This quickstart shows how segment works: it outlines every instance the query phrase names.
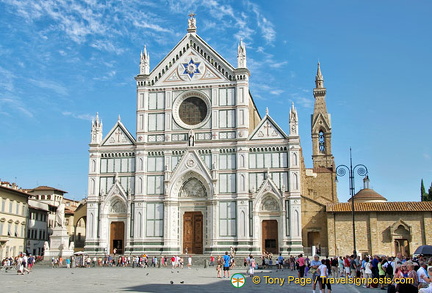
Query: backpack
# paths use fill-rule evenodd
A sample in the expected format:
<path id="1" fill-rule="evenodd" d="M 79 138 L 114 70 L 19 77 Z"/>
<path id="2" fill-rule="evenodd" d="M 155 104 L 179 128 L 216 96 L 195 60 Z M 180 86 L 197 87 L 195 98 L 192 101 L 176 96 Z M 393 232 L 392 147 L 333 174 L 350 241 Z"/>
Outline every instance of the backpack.
<path id="1" fill-rule="evenodd" d="M 391 262 L 387 262 L 386 273 L 388 275 L 393 275 L 393 268 L 391 264 Z"/>

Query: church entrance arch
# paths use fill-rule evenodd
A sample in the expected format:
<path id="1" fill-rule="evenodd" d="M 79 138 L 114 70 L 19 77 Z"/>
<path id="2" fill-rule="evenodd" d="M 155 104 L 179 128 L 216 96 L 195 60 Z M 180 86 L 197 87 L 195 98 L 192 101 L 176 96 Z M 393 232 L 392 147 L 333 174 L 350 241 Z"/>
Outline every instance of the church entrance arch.
<path id="1" fill-rule="evenodd" d="M 185 253 L 196 254 L 203 254 L 203 214 L 200 212 L 185 212 L 183 218 L 183 249 Z"/>

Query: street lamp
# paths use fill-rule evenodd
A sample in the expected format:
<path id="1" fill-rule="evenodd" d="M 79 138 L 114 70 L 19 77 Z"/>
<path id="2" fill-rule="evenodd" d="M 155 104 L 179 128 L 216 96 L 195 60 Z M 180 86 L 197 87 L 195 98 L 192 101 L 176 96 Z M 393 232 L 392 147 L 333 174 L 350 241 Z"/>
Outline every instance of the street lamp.
<path id="1" fill-rule="evenodd" d="M 350 193 L 352 208 L 352 222 L 353 238 L 354 254 L 357 255 L 356 245 L 355 228 L 355 216 L 354 201 L 355 187 L 354 174 L 357 170 L 357 174 L 361 176 L 365 176 L 368 174 L 368 170 L 366 166 L 362 164 L 358 164 L 353 167 L 352 160 L 352 152 L 350 147 L 350 163 L 349 167 L 345 165 L 339 165 L 336 169 L 336 175 L 340 177 L 345 176 L 348 170 L 349 176 L 349 185 Z M 337 181 L 337 176 L 336 179 Z"/>

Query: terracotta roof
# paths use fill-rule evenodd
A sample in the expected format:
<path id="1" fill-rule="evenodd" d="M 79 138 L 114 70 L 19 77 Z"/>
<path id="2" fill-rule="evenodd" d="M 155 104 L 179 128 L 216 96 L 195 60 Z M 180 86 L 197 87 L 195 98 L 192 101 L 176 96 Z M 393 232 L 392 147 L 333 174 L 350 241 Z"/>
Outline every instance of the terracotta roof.
<path id="1" fill-rule="evenodd" d="M 387 201 L 387 199 L 372 189 L 367 188 L 363 188 L 365 189 L 362 189 L 354 195 L 354 200 L 382 200 Z M 351 200 L 352 199 L 347 200 L 350 202 Z"/>
<path id="2" fill-rule="evenodd" d="M 67 192 L 53 187 L 47 186 L 39 186 L 35 188 L 30 190 L 31 191 L 58 191 L 63 193 L 67 193 Z"/>
<path id="3" fill-rule="evenodd" d="M 17 189 L 4 186 L 0 185 L 0 189 L 4 189 L 7 192 L 13 192 L 19 195 L 23 196 L 27 198 L 29 197 L 29 194 L 28 194 L 20 189 Z"/>
<path id="4" fill-rule="evenodd" d="M 407 212 L 432 211 L 432 202 L 428 201 L 423 202 L 368 202 L 360 203 L 354 202 L 354 208 L 355 212 L 371 212 L 375 211 L 384 212 Z M 335 204 L 329 204 L 325 207 L 327 212 L 350 212 L 353 210 L 351 209 L 352 203 L 337 203 Z"/>

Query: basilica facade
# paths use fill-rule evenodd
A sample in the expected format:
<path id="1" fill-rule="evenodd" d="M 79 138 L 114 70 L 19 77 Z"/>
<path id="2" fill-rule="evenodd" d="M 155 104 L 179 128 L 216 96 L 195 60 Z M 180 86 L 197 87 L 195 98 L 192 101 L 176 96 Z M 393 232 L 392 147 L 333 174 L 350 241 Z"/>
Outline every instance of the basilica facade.
<path id="1" fill-rule="evenodd" d="M 291 254 L 302 253 L 306 247 L 320 243 L 325 247 L 326 231 L 326 215 L 321 206 L 337 200 L 334 184 L 334 169 L 331 151 L 331 122 L 325 106 L 325 90 L 319 65 L 316 77 L 315 108 L 312 118 L 312 132 L 314 169 L 305 168 L 301 149 L 296 108 L 292 105 L 286 109 L 289 121 L 289 133 L 285 133 L 269 114 L 260 115 L 249 90 L 250 73 L 247 66 L 246 47 L 242 41 L 238 45 L 236 66 L 231 65 L 197 34 L 195 18 L 191 16 L 186 34 L 156 67 L 150 70 L 150 56 L 145 47 L 140 57 L 139 74 L 135 77 L 137 90 L 136 135 L 132 135 L 119 119 L 107 134 L 103 136 L 101 120 L 97 116 L 92 123 L 89 163 L 86 234 L 85 250 L 90 254 L 121 253 L 160 253 L 167 254 L 192 253 L 196 254 L 221 253 L 233 247 L 239 253 L 281 252 Z M 316 221 L 321 217 L 325 221 Z"/>

